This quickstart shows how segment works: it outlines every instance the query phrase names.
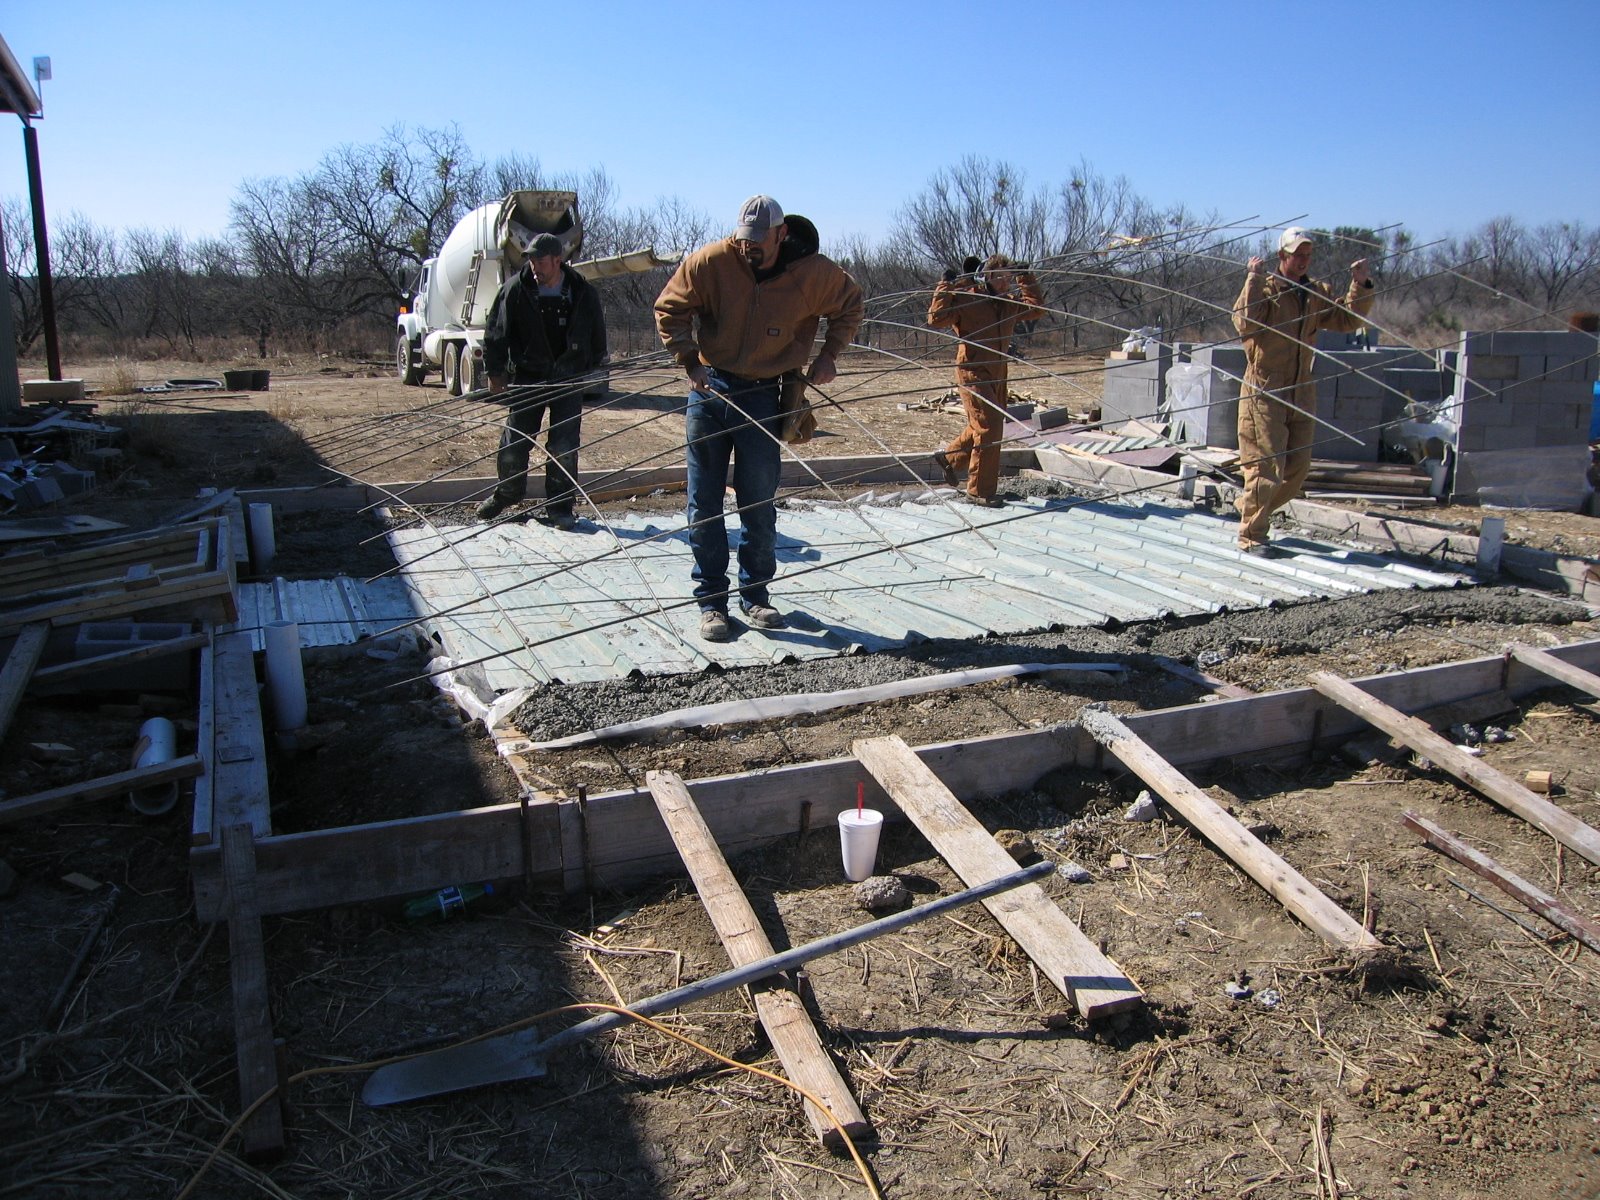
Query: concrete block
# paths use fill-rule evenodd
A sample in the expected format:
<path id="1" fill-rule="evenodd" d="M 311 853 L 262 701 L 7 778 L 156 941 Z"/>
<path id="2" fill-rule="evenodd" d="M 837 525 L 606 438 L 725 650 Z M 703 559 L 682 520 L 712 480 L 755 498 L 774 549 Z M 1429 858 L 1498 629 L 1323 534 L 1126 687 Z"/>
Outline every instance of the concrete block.
<path id="1" fill-rule="evenodd" d="M 1430 403 L 1442 399 L 1447 393 L 1444 373 L 1438 369 L 1389 367 L 1385 369 L 1382 376 L 1383 383 L 1394 392 L 1401 393 L 1410 399 Z"/>
<path id="2" fill-rule="evenodd" d="M 1541 386 L 1541 396 L 1546 402 L 1561 404 L 1573 404 L 1588 408 L 1593 402 L 1593 381 L 1548 381 Z"/>
<path id="3" fill-rule="evenodd" d="M 1383 394 L 1385 385 L 1380 375 L 1381 366 L 1362 371 L 1351 371 L 1336 377 L 1337 394 L 1342 397 L 1362 397 L 1375 398 Z"/>
<path id="4" fill-rule="evenodd" d="M 1496 331 L 1488 335 L 1490 340 L 1489 353 L 1495 355 L 1543 355 L 1554 352 L 1559 353 L 1564 340 L 1577 336 L 1564 331 L 1552 330 L 1548 331 Z"/>
<path id="5" fill-rule="evenodd" d="M 1499 450 L 1531 448 L 1539 444 L 1536 426 L 1513 424 L 1502 429 L 1486 430 L 1485 448 Z"/>
<path id="6" fill-rule="evenodd" d="M 1519 416 L 1516 405 L 1501 401 L 1490 401 L 1475 406 L 1469 409 L 1469 421 L 1476 426 L 1499 429 L 1518 423 L 1535 423 L 1527 415 Z"/>
<path id="7" fill-rule="evenodd" d="M 48 403 L 69 403 L 82 402 L 85 398 L 85 389 L 84 382 L 81 378 L 56 380 L 27 380 L 22 383 L 22 398 L 25 403 L 43 402 Z"/>
<path id="8" fill-rule="evenodd" d="M 1518 365 L 1517 376 L 1519 380 L 1534 380 L 1543 381 L 1546 376 L 1545 365 L 1547 356 L 1541 353 L 1535 354 L 1522 354 L 1518 356 Z"/>
<path id="9" fill-rule="evenodd" d="M 1553 447 L 1580 443 L 1587 444 L 1587 428 L 1580 432 L 1567 425 L 1543 425 L 1535 427 L 1535 445 Z"/>
<path id="10" fill-rule="evenodd" d="M 59 501 L 64 498 L 63 488 L 50 476 L 40 476 L 27 480 L 21 484 L 14 496 L 14 500 L 19 508 L 34 508 Z"/>
<path id="11" fill-rule="evenodd" d="M 1470 380 L 1495 380 L 1516 379 L 1518 374 L 1518 359 L 1516 355 L 1470 354 L 1463 359 L 1464 372 Z"/>
<path id="12" fill-rule="evenodd" d="M 1457 447 L 1462 452 L 1481 451 L 1486 448 L 1486 429 L 1482 424 L 1470 425 L 1463 424 L 1459 430 Z"/>
<path id="13" fill-rule="evenodd" d="M 1538 402 L 1524 403 L 1514 402 L 1506 405 L 1481 405 L 1481 409 L 1486 410 L 1492 407 L 1504 407 L 1511 413 L 1510 423 L 1530 426 L 1539 424 L 1545 415 L 1544 405 Z"/>
<path id="14" fill-rule="evenodd" d="M 49 477 L 59 486 L 64 496 L 76 496 L 92 491 L 96 485 L 95 472 L 77 469 L 66 463 L 58 461 L 50 464 L 46 469 Z"/>
<path id="15" fill-rule="evenodd" d="M 1587 358 L 1576 358 L 1566 355 L 1546 355 L 1545 379 L 1549 382 L 1576 383 L 1586 382 L 1593 383 L 1596 378 L 1597 364 L 1600 364 L 1600 356 L 1592 353 Z"/>

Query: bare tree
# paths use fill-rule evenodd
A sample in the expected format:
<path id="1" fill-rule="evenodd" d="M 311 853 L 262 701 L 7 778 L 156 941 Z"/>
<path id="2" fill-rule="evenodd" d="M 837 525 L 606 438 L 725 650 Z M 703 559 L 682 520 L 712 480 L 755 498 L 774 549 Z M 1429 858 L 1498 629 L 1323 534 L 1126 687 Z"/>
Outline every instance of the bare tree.
<path id="1" fill-rule="evenodd" d="M 938 265 L 956 264 L 969 255 L 984 257 L 998 252 L 1027 260 L 1039 259 L 1051 251 L 1049 232 L 1051 205 L 1044 193 L 1027 190 L 1024 173 L 1008 164 L 969 154 L 954 167 L 937 172 L 923 190 L 899 211 L 894 236 L 902 245 Z"/>

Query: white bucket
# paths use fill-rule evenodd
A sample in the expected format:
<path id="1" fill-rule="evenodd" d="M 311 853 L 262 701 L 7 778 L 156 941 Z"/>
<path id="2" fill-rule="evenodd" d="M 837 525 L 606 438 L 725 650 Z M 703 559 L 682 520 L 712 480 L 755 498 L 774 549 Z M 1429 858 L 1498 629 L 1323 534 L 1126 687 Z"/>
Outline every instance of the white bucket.
<path id="1" fill-rule="evenodd" d="M 880 811 L 869 809 L 852 809 L 841 812 L 838 821 L 840 831 L 842 860 L 846 877 L 854 883 L 864 880 L 873 875 L 883 816 Z"/>

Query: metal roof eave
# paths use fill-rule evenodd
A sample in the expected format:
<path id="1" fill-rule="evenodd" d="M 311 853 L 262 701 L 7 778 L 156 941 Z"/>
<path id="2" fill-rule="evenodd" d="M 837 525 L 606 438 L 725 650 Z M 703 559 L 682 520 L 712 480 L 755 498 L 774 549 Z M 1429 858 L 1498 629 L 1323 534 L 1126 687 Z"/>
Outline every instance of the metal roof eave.
<path id="1" fill-rule="evenodd" d="M 0 36 L 0 112 L 15 113 L 24 120 L 42 115 L 42 103 L 31 82 L 14 56 L 4 38 Z"/>

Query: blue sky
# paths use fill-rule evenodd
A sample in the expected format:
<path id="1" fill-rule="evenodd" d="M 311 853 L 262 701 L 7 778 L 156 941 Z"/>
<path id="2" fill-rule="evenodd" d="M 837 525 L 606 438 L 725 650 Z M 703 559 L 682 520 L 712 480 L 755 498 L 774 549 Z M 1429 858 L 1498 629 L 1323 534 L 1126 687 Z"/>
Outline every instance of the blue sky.
<path id="1" fill-rule="evenodd" d="M 876 240 L 933 173 L 974 152 L 1023 168 L 1029 183 L 1058 185 L 1081 157 L 1155 202 L 1274 223 L 1407 225 L 1424 237 L 1463 231 L 1495 215 L 1595 222 L 1600 191 L 1595 62 L 1600 6 L 1595 0 L 1412 2 L 1083 4 L 964 0 L 812 0 L 802 5 L 586 0 L 561 5 L 339 0 L 238 3 L 227 0 L 30 0 L 0 8 L 0 32 L 26 70 L 36 54 L 53 58 L 39 138 L 52 221 L 76 209 L 102 225 L 220 234 L 242 179 L 305 172 L 337 144 L 374 142 L 390 124 L 457 125 L 482 159 L 520 150 L 556 171 L 604 167 L 629 207 L 674 195 L 721 220 L 748 194 L 762 190 L 815 220 L 828 240 L 854 233 Z M 0 116 L 0 197 L 27 195 L 19 121 Z"/>

